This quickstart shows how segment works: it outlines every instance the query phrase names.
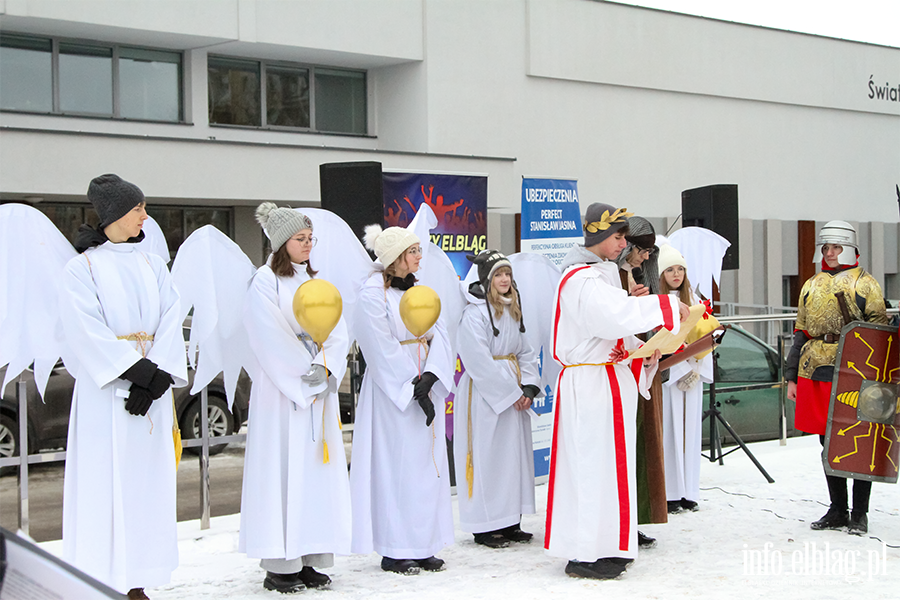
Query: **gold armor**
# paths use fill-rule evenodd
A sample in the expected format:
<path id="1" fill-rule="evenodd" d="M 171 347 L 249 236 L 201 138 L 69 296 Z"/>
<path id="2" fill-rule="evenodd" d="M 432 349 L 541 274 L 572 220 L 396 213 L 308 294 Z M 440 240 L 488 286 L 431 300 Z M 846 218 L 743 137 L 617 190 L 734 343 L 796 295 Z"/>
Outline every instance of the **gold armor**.
<path id="1" fill-rule="evenodd" d="M 824 271 L 807 280 L 801 291 L 798 313 L 795 329 L 804 330 L 812 338 L 803 345 L 800 357 L 798 375 L 809 380 L 817 367 L 834 365 L 838 344 L 838 338 L 844 322 L 835 293 L 843 291 L 851 319 L 882 324 L 888 323 L 881 287 L 872 276 L 859 266 L 833 274 Z M 856 301 L 857 295 L 865 299 L 865 314 L 861 311 Z M 827 334 L 834 334 L 834 342 L 830 343 L 821 338 Z"/>

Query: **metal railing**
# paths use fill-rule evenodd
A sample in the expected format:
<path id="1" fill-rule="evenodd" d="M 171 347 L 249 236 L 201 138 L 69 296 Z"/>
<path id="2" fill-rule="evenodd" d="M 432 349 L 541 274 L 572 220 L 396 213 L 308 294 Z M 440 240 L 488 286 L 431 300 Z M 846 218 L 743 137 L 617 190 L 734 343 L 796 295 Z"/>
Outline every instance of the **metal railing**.
<path id="1" fill-rule="evenodd" d="M 18 444 L 19 456 L 0 459 L 0 468 L 12 466 L 17 467 L 18 528 L 28 535 L 29 532 L 29 465 L 40 463 L 65 462 L 67 451 L 47 452 L 32 454 L 27 453 L 28 443 L 27 378 L 24 370 L 16 382 L 16 392 L 18 411 Z M 209 463 L 211 439 L 215 445 L 246 441 L 246 433 L 233 434 L 211 438 L 209 434 L 208 407 L 208 388 L 204 387 L 200 395 L 200 424 L 201 434 L 200 438 L 182 440 L 182 448 L 201 448 L 198 458 L 200 465 L 200 491 L 201 529 L 208 529 L 210 524 Z"/>

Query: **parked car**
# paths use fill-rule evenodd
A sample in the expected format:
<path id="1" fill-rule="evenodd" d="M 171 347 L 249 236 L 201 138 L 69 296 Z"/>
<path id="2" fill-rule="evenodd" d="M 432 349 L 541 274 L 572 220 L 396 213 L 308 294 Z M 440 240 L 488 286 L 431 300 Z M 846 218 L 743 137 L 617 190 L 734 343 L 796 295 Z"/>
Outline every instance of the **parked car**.
<path id="1" fill-rule="evenodd" d="M 716 351 L 716 407 L 744 442 L 780 439 L 780 409 L 782 395 L 786 395 L 786 389 L 779 387 L 745 391 L 727 391 L 727 387 L 733 387 L 764 383 L 778 384 L 781 380 L 782 367 L 778 352 L 762 340 L 739 327 L 733 325 L 726 333 Z M 785 407 L 788 437 L 803 433 L 794 428 L 794 402 L 787 401 Z M 720 423 L 718 432 L 726 445 L 735 442 Z M 709 445 L 709 418 L 703 421 L 703 445 Z M 709 408 L 709 385 L 704 384 L 704 410 Z"/>
<path id="2" fill-rule="evenodd" d="M 33 453 L 48 449 L 65 449 L 74 379 L 66 370 L 60 360 L 50 375 L 43 402 L 38 394 L 32 376 L 27 376 L 28 434 L 28 452 Z M 211 437 L 238 433 L 247 416 L 251 381 L 242 370 L 236 389 L 234 407 L 229 411 L 222 375 L 210 382 L 208 400 L 209 429 Z M 9 383 L 0 400 L 0 459 L 18 455 L 19 445 L 18 404 L 16 396 L 17 383 Z M 188 369 L 189 386 L 174 390 L 176 411 L 183 439 L 200 438 L 200 394 L 190 395 L 190 388 L 193 382 L 194 370 Z M 222 452 L 227 444 L 210 445 L 210 454 Z M 0 382 L 5 377 L 6 366 L 0 369 Z M 187 448 L 189 452 L 198 453 L 200 448 Z M 14 466 L 3 470 L 14 471 Z"/>

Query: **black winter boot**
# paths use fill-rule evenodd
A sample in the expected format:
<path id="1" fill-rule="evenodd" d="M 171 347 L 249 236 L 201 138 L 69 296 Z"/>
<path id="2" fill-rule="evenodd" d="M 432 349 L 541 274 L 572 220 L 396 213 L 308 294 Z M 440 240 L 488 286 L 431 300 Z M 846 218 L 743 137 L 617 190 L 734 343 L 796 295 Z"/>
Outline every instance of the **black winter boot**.
<path id="1" fill-rule="evenodd" d="M 474 540 L 476 544 L 482 545 L 487 547 L 496 549 L 507 548 L 509 545 L 509 540 L 499 531 L 488 531 L 474 534 Z"/>
<path id="2" fill-rule="evenodd" d="M 854 510 L 851 514 L 848 526 L 848 534 L 861 536 L 868 533 L 868 528 L 867 513 L 860 513 Z"/>
<path id="3" fill-rule="evenodd" d="M 331 584 L 331 580 L 328 575 L 315 571 L 312 567 L 304 566 L 298 574 L 300 580 L 304 583 L 306 587 L 312 589 L 325 587 Z"/>
<path id="4" fill-rule="evenodd" d="M 824 516 L 810 525 L 811 529 L 816 530 L 838 530 L 848 525 L 849 521 L 849 517 L 847 509 L 838 509 L 832 506 Z"/>
<path id="5" fill-rule="evenodd" d="M 300 579 L 298 573 L 286 574 L 267 572 L 263 585 L 265 589 L 275 591 L 286 594 L 291 593 L 297 593 L 303 590 L 306 586 Z"/>
<path id="6" fill-rule="evenodd" d="M 525 532 L 521 530 L 520 524 L 515 524 L 517 525 L 510 526 L 500 530 L 499 531 L 505 538 L 512 542 L 518 542 L 523 543 L 530 542 L 533 537 L 532 533 Z"/>

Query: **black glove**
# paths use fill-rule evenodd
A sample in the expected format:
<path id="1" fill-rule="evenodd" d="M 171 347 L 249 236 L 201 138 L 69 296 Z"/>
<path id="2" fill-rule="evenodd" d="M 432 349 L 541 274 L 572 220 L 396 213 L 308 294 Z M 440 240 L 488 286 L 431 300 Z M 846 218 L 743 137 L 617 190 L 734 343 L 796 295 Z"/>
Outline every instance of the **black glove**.
<path id="1" fill-rule="evenodd" d="M 528 400 L 533 400 L 540 391 L 538 387 L 529 384 L 522 387 L 522 391 L 523 395 L 530 399 Z"/>
<path id="2" fill-rule="evenodd" d="M 149 388 L 151 380 L 159 367 L 152 361 L 146 358 L 140 358 L 139 360 L 120 375 L 119 379 L 127 380 L 142 387 Z"/>
<path id="3" fill-rule="evenodd" d="M 414 397 L 422 409 L 426 416 L 426 427 L 430 426 L 435 417 L 435 413 L 434 406 L 430 398 L 426 395 L 425 397 Z"/>
<path id="4" fill-rule="evenodd" d="M 423 396 L 427 397 L 432 387 L 438 380 L 437 376 L 430 372 L 425 372 L 420 376 L 413 379 L 412 382 L 414 386 L 414 397 L 418 398 Z"/>
<path id="5" fill-rule="evenodd" d="M 153 376 L 150 383 L 147 387 L 152 399 L 154 400 L 162 396 L 174 383 L 173 377 L 162 369 L 157 369 L 156 373 Z"/>
<path id="6" fill-rule="evenodd" d="M 429 392 L 438 379 L 432 372 L 426 372 L 412 380 L 414 387 L 414 398 L 422 409 L 426 416 L 426 427 L 430 426 L 435 416 L 434 406 L 429 396 Z"/>
<path id="7" fill-rule="evenodd" d="M 174 379 L 166 372 L 162 370 L 152 361 L 145 358 L 141 358 L 121 375 L 119 378 L 130 381 L 135 385 L 142 387 L 151 394 L 151 399 L 154 400 L 162 396 L 174 383 Z"/>
<path id="8" fill-rule="evenodd" d="M 155 399 L 152 394 L 148 389 L 133 383 L 131 388 L 129 397 L 125 399 L 125 409 L 131 414 L 137 416 L 142 416 L 146 415 L 152 403 Z"/>

